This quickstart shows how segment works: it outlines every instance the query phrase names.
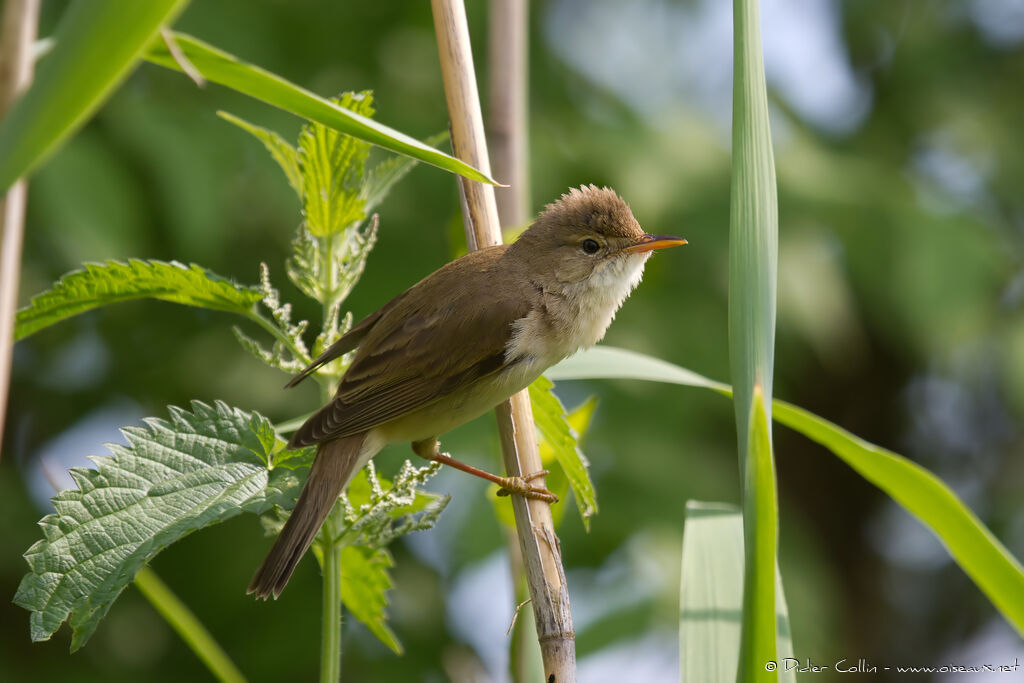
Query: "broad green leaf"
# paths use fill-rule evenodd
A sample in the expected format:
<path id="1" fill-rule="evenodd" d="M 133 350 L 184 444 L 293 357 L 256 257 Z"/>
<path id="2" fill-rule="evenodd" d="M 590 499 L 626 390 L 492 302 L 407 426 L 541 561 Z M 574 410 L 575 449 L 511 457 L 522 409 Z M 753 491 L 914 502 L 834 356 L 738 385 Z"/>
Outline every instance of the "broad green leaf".
<path id="1" fill-rule="evenodd" d="M 105 100 L 110 93 L 129 73 L 162 24 L 170 24 L 187 5 L 187 0 L 92 0 L 69 3 L 55 32 L 56 46 L 39 64 L 33 83 L 0 124 L 0 196 L 19 178 L 29 173 L 72 135 Z"/>
<path id="2" fill-rule="evenodd" d="M 341 552 L 341 598 L 346 609 L 361 622 L 382 642 L 398 655 L 403 654 L 403 648 L 387 624 L 385 610 L 388 604 L 385 593 L 393 587 L 389 571 L 394 562 L 386 549 L 361 546 L 345 546 Z"/>
<path id="3" fill-rule="evenodd" d="M 827 448 L 916 517 L 940 539 L 953 558 L 1019 633 L 1024 634 L 1024 567 L 944 482 L 923 467 L 893 452 L 865 441 L 822 418 L 789 403 L 775 399 L 773 403 L 773 419 L 801 433 Z M 612 378 L 652 380 L 711 389 L 726 396 L 732 396 L 729 385 L 714 381 L 681 367 L 639 353 L 608 347 L 596 347 L 565 360 L 548 370 L 546 375 L 555 380 Z"/>
<path id="4" fill-rule="evenodd" d="M 360 196 L 361 183 L 366 160 L 369 153 L 368 143 L 324 125 L 314 122 L 303 126 L 299 141 L 301 192 L 307 228 L 315 237 L 325 237 L 341 233 L 352 224 L 365 218 L 364 201 Z M 368 92 L 358 93 L 345 93 L 341 98 L 329 100 L 332 104 L 369 119 L 373 116 L 372 97 Z"/>
<path id="5" fill-rule="evenodd" d="M 248 132 L 262 142 L 272 157 L 279 165 L 285 174 L 290 186 L 301 196 L 302 192 L 302 181 L 299 169 L 298 151 L 293 147 L 281 136 L 275 132 L 248 122 L 225 111 L 217 111 L 218 116 Z"/>
<path id="6" fill-rule="evenodd" d="M 740 645 L 744 566 L 743 520 L 738 506 L 709 502 L 687 501 L 682 551 L 680 601 L 680 673 L 682 683 L 730 683 L 736 679 Z M 780 578 L 776 583 L 777 642 L 779 660 L 773 660 L 777 665 L 792 654 L 788 614 Z M 795 682 L 795 671 L 782 665 L 778 668 L 780 681 Z"/>
<path id="7" fill-rule="evenodd" d="M 112 604 L 137 571 L 165 547 L 196 530 L 246 512 L 261 514 L 274 505 L 292 505 L 301 483 L 292 470 L 284 468 L 269 470 L 265 463 L 284 445 L 263 417 L 219 403 L 212 406 L 195 401 L 191 412 L 171 406 L 169 420 L 147 418 L 145 427 L 127 427 L 122 430 L 128 445 L 109 444 L 110 457 L 95 458 L 97 469 L 73 468 L 69 472 L 79 488 L 62 491 L 51 500 L 56 511 L 39 521 L 44 537 L 24 554 L 31 571 L 23 578 L 15 597 L 15 603 L 31 611 L 30 630 L 33 641 L 47 640 L 67 618 L 73 628 L 72 651 L 84 645 Z"/>
<path id="8" fill-rule="evenodd" d="M 777 496 L 770 427 L 766 413 L 765 401 L 759 385 L 755 385 L 751 408 L 752 414 L 747 423 L 751 432 L 746 440 L 747 444 L 743 514 L 745 560 L 741 641 L 738 680 L 777 680 L 777 673 L 765 667 L 767 662 L 778 661 L 776 649 L 776 610 L 775 606 L 778 522 Z"/>
<path id="9" fill-rule="evenodd" d="M 565 409 L 552 391 L 553 383 L 547 378 L 542 376 L 530 385 L 529 390 L 536 428 L 543 442 L 552 449 L 555 459 L 567 477 L 585 528 L 589 531 L 589 518 L 598 512 L 596 492 L 590 478 L 588 469 L 589 463 L 577 447 L 576 438 L 567 421 Z"/>
<path id="10" fill-rule="evenodd" d="M 242 286 L 214 274 L 197 265 L 186 266 L 177 262 L 131 260 L 127 263 L 112 261 L 102 264 L 85 264 L 84 269 L 71 272 L 62 277 L 53 288 L 34 297 L 29 305 L 17 312 L 15 338 L 19 340 L 41 329 L 70 317 L 103 305 L 144 298 L 150 298 L 230 312 L 247 314 L 263 295 L 258 288 Z"/>
<path id="11" fill-rule="evenodd" d="M 319 123 L 383 148 L 408 156 L 477 181 L 497 185 L 496 181 L 480 171 L 411 137 L 335 104 L 256 66 L 244 62 L 229 54 L 186 34 L 174 33 L 174 39 L 184 55 L 207 80 L 220 84 L 312 121 Z M 148 61 L 170 69 L 182 71 L 163 42 L 154 42 L 146 57 Z"/>

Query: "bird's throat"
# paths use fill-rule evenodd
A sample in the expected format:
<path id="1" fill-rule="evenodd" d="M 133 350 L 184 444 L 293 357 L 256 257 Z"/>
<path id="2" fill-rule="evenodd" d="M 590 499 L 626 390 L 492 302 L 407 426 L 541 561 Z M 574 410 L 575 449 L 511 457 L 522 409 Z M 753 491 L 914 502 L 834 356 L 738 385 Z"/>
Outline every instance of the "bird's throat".
<path id="1" fill-rule="evenodd" d="M 556 291 L 544 291 L 530 313 L 512 324 L 514 331 L 506 350 L 506 360 L 533 358 L 550 365 L 582 349 L 589 348 L 601 340 L 623 302 L 641 280 L 645 263 L 649 254 L 632 254 L 614 257 L 584 280 L 574 283 L 561 283 Z"/>

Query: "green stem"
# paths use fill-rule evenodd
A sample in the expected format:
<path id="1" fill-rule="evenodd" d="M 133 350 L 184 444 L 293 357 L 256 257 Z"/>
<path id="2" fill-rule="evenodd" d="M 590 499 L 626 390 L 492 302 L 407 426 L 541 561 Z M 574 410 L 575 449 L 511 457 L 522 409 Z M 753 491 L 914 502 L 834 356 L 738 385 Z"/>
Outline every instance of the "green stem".
<path id="1" fill-rule="evenodd" d="M 336 683 L 341 680 L 342 635 L 341 584 L 341 553 L 342 545 L 336 540 L 337 530 L 329 517 L 321 533 L 323 554 L 322 572 L 323 576 L 321 656 L 320 679 L 321 683 Z"/>
<path id="2" fill-rule="evenodd" d="M 252 309 L 246 312 L 246 316 L 264 329 L 289 349 L 295 357 L 305 364 L 309 364 L 312 359 L 304 352 L 296 346 L 292 340 L 277 327 L 273 322 L 262 315 L 256 309 Z"/>
<path id="3" fill-rule="evenodd" d="M 337 541 L 338 532 L 330 514 L 321 531 L 323 555 L 322 571 L 323 577 L 322 608 L 321 658 L 320 683 L 336 683 L 341 680 L 342 634 L 341 575 L 341 544 Z M 321 285 L 325 296 L 322 302 L 324 332 L 329 322 L 332 304 L 337 287 L 335 263 L 336 235 L 331 234 L 323 238 L 321 244 L 324 256 Z M 320 385 L 323 403 L 329 402 L 332 396 L 331 379 L 318 374 L 317 379 Z"/>
<path id="4" fill-rule="evenodd" d="M 135 576 L 134 583 L 139 590 L 179 635 L 218 680 L 232 683 L 245 681 L 246 679 L 198 619 L 189 609 L 149 567 L 143 567 Z"/>

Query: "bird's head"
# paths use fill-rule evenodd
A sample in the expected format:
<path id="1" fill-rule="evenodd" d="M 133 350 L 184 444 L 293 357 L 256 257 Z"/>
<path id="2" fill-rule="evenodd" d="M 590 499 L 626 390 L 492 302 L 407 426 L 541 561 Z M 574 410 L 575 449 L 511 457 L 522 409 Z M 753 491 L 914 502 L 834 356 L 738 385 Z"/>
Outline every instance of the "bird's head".
<path id="1" fill-rule="evenodd" d="M 644 264 L 654 250 L 685 244 L 686 240 L 679 237 L 647 234 L 639 225 L 626 202 L 611 189 L 590 185 L 573 188 L 556 202 L 549 204 L 513 246 L 521 256 L 529 258 L 529 268 L 545 279 L 552 277 L 560 286 L 582 285 L 600 289 L 616 289 L 626 287 L 623 297 L 639 282 Z"/>

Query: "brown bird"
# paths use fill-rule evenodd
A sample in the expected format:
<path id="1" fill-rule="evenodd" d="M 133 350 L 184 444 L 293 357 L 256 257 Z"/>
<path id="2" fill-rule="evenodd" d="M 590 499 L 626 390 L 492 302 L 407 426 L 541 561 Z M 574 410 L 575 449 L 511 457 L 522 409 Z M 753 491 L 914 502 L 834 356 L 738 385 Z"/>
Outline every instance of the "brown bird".
<path id="1" fill-rule="evenodd" d="M 319 444 L 314 464 L 293 512 L 247 589 L 261 598 L 279 595 L 340 494 L 356 472 L 388 443 L 411 442 L 416 453 L 489 479 L 516 494 L 553 501 L 553 494 L 527 482 L 543 472 L 521 478 L 501 477 L 464 465 L 439 452 L 437 437 L 493 408 L 537 379 L 547 368 L 579 350 L 599 342 L 621 304 L 641 280 L 644 265 L 653 250 L 687 243 L 679 237 L 645 234 L 628 206 L 612 189 L 592 186 L 572 190 L 547 207 L 515 243 L 479 249 L 451 262 L 417 283 L 351 329 L 287 385 L 292 387 L 326 363 L 355 349 L 354 357 L 331 402 L 311 417 L 291 438 L 288 449 Z"/>

